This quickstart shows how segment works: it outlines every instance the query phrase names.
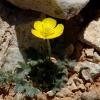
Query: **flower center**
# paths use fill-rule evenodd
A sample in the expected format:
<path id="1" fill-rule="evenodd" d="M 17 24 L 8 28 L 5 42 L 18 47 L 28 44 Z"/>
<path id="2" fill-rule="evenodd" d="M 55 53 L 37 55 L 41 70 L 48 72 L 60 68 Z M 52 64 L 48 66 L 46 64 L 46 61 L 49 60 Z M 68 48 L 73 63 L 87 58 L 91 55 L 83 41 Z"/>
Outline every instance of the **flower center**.
<path id="1" fill-rule="evenodd" d="M 42 36 L 47 37 L 51 35 L 53 35 L 53 33 L 52 29 L 48 28 L 45 28 L 43 33 L 42 31 Z"/>

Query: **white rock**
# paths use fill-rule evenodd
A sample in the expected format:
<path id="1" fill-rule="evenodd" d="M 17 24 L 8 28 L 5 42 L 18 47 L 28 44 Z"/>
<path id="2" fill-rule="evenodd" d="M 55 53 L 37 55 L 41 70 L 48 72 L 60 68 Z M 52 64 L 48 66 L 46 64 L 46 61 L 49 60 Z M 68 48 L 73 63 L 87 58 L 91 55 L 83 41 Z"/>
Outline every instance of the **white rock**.
<path id="1" fill-rule="evenodd" d="M 7 0 L 9 1 L 15 5 L 21 8 L 34 10 L 39 11 L 43 13 L 47 14 L 51 16 L 63 19 L 68 19 L 78 14 L 83 7 L 84 9 L 85 5 L 90 1 L 88 0 Z"/>
<path id="2" fill-rule="evenodd" d="M 99 53 L 100 51 L 100 18 L 96 21 L 92 21 L 88 26 L 84 32 L 80 37 L 80 40 L 85 43 L 93 47 L 98 50 Z"/>
<path id="3" fill-rule="evenodd" d="M 55 92 L 51 90 L 52 91 L 48 91 L 47 94 L 49 97 L 53 97 L 55 94 Z"/>

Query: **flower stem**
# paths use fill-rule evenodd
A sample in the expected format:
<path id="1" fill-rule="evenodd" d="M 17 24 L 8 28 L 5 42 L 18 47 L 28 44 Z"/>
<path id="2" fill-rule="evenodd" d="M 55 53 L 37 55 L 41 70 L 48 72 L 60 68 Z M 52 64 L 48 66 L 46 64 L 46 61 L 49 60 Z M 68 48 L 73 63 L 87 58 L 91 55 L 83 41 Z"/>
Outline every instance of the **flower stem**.
<path id="1" fill-rule="evenodd" d="M 51 52 L 51 47 L 50 42 L 47 38 L 46 43 L 47 43 L 48 55 L 49 60 L 50 60 Z"/>

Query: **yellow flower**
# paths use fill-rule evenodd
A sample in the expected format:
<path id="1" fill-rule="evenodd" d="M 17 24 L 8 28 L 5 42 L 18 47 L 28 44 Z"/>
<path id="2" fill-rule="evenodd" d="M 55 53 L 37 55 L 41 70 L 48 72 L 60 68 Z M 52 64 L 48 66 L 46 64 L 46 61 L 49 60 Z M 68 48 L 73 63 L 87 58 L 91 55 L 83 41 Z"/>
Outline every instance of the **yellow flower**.
<path id="1" fill-rule="evenodd" d="M 58 24 L 57 26 L 57 21 L 55 19 L 51 18 L 45 18 L 44 20 L 40 21 L 35 21 L 34 25 L 34 29 L 31 30 L 33 35 L 34 35 L 39 38 L 46 39 L 52 39 L 60 36 L 61 35 L 62 35 L 64 28 L 63 24 Z"/>

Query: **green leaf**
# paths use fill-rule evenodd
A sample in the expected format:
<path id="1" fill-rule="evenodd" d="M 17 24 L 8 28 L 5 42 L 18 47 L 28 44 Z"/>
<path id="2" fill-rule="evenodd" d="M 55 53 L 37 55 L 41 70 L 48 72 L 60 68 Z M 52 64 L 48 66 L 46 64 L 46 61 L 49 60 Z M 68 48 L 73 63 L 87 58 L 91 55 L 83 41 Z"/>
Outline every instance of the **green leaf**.
<path id="1" fill-rule="evenodd" d="M 69 61 L 68 64 L 69 68 L 71 68 L 71 69 L 75 67 L 77 63 L 76 60 L 71 60 L 73 61 Z"/>
<path id="2" fill-rule="evenodd" d="M 15 93 L 20 93 L 24 92 L 25 88 L 24 89 L 24 85 L 20 84 L 16 84 L 15 88 L 14 89 Z"/>
<path id="3" fill-rule="evenodd" d="M 26 64 L 22 62 L 18 62 L 18 63 L 21 67 L 23 69 L 27 69 L 29 66 Z"/>
<path id="4" fill-rule="evenodd" d="M 0 83 L 7 83 L 6 77 L 2 76 L 0 76 Z"/>
<path id="5" fill-rule="evenodd" d="M 1 71 L 0 72 L 0 83 L 7 83 L 7 78 L 5 74 L 7 74 Z"/>
<path id="6" fill-rule="evenodd" d="M 31 87 L 27 87 L 26 90 L 26 95 L 31 97 L 38 93 L 39 93 L 39 89 L 35 88 L 34 88 L 30 86 Z"/>
<path id="7" fill-rule="evenodd" d="M 28 75 L 31 70 L 30 66 L 29 68 L 25 69 L 24 69 L 22 73 L 25 75 Z"/>
<path id="8" fill-rule="evenodd" d="M 34 66 L 38 64 L 38 61 L 32 60 L 29 59 L 27 63 L 29 65 Z"/>
<path id="9" fill-rule="evenodd" d="M 18 82 L 23 80 L 25 76 L 23 75 L 25 74 L 19 73 L 21 74 L 16 74 L 14 77 L 15 82 Z"/>

